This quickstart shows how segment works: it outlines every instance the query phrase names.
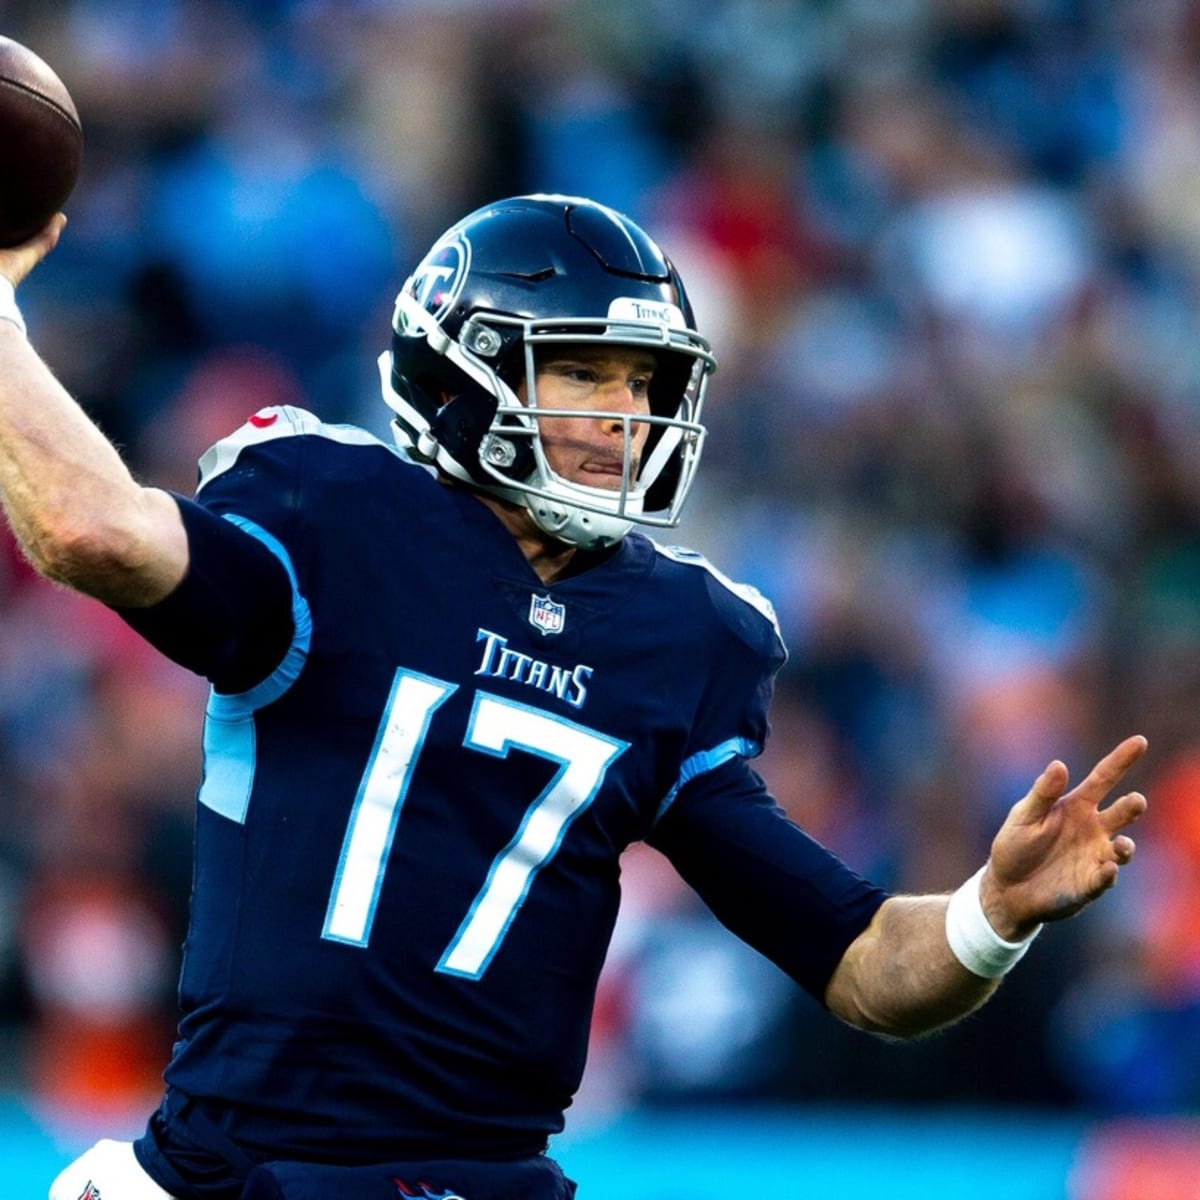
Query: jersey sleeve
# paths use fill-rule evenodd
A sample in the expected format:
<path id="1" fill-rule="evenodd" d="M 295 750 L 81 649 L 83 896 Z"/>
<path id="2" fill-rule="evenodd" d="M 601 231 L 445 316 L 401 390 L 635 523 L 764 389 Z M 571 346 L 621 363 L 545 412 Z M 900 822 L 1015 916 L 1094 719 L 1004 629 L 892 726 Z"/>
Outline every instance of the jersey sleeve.
<path id="1" fill-rule="evenodd" d="M 146 608 L 119 608 L 115 610 L 132 628 L 173 661 L 209 679 L 218 691 L 236 694 L 250 689 L 271 674 L 283 659 L 292 642 L 295 629 L 293 587 L 285 564 L 263 541 L 193 501 L 176 496 L 188 539 L 189 569 L 178 587 L 160 603 Z"/>
<path id="2" fill-rule="evenodd" d="M 864 879 L 787 817 L 742 755 L 731 755 L 727 760 L 685 782 L 647 841 L 665 854 L 683 878 L 726 927 L 773 962 L 822 1003 L 830 978 L 851 942 L 865 929 L 888 894 Z"/>
<path id="3" fill-rule="evenodd" d="M 671 558 L 696 569 L 704 590 L 704 607 L 708 618 L 700 638 L 682 652 L 693 662 L 704 664 L 698 701 L 689 716 L 688 731 L 676 780 L 659 804 L 658 819 L 674 805 L 681 789 L 729 762 L 754 758 L 761 754 L 770 731 L 769 713 L 777 674 L 788 657 L 771 604 L 756 589 L 730 581 L 700 555 L 673 547 L 668 552 Z"/>
<path id="4" fill-rule="evenodd" d="M 157 605 L 141 609 L 116 609 L 126 622 L 172 660 L 209 679 L 218 692 L 236 695 L 250 690 L 280 668 L 306 634 L 311 619 L 297 579 L 294 556 L 295 524 L 304 499 L 304 438 L 295 435 L 311 432 L 320 422 L 300 409 L 263 409 L 238 430 L 212 447 L 201 460 L 201 482 L 194 501 L 176 496 L 188 539 L 189 569 L 179 588 Z"/>

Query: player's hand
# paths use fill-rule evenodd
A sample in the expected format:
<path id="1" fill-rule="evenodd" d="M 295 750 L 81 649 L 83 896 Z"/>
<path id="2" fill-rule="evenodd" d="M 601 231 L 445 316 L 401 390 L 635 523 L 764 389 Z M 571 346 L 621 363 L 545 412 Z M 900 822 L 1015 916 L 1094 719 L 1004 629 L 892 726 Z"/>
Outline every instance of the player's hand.
<path id="1" fill-rule="evenodd" d="M 26 242 L 12 247 L 0 248 L 0 273 L 16 286 L 54 249 L 67 222 L 66 216 L 58 212 L 40 232 Z"/>
<path id="2" fill-rule="evenodd" d="M 997 933 L 1006 940 L 1020 940 L 1041 923 L 1073 915 L 1116 883 L 1120 867 L 1129 862 L 1135 851 L 1134 841 L 1124 831 L 1147 810 L 1146 798 L 1138 792 L 1128 792 L 1105 807 L 1100 807 L 1130 768 L 1146 753 L 1147 740 L 1139 735 L 1126 739 L 1101 759 L 1083 781 L 1068 792 L 1068 768 L 1060 760 L 1049 763 L 1026 796 L 1013 807 L 993 841 L 989 863 L 980 887 L 984 911 Z"/>

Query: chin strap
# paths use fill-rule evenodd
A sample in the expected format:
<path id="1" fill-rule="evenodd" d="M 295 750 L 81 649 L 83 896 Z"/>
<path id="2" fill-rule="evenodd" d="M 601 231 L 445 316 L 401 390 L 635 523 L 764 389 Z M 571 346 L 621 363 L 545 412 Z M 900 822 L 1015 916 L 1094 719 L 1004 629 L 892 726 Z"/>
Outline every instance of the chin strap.
<path id="1" fill-rule="evenodd" d="M 629 519 L 585 510 L 565 504 L 554 503 L 549 497 L 525 493 L 521 499 L 536 525 L 544 532 L 569 545 L 586 550 L 605 549 L 621 541 L 632 529 L 634 522 Z"/>

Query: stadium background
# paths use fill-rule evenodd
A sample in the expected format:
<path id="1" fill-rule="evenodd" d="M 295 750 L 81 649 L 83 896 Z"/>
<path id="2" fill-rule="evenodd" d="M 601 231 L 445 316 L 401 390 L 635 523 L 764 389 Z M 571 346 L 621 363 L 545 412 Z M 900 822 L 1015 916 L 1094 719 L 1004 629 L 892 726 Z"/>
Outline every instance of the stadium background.
<path id="1" fill-rule="evenodd" d="M 973 870 L 1000 816 L 1053 754 L 1079 771 L 1122 734 L 1146 732 L 1153 755 L 1134 781 L 1154 802 L 1127 885 L 1081 918 L 1044 936 L 985 1013 L 919 1045 L 888 1046 L 842 1030 L 715 925 L 648 851 L 628 856 L 626 905 L 598 1006 L 590 1073 L 559 1149 L 590 1195 L 631 1199 L 736 1194 L 1172 1200 L 1200 1195 L 1200 724 L 1200 7 L 1181 0 L 176 0 L 0 0 L 0 33 L 26 41 L 56 67 L 76 96 L 86 131 L 85 165 L 63 244 L 21 293 L 36 345 L 147 480 L 189 491 L 198 453 L 264 403 L 291 402 L 386 433 L 373 370 L 403 273 L 450 219 L 487 200 L 525 190 L 581 192 L 626 211 L 652 229 L 679 264 L 723 364 L 710 394 L 708 457 L 680 538 L 774 599 L 790 650 L 763 768 L 790 812 L 860 869 L 898 890 L 949 889 Z M 36 581 L 5 539 L 0 558 L 0 1167 L 8 1195 L 38 1196 L 56 1167 L 95 1136 L 139 1129 L 171 1039 L 204 686 L 158 660 L 100 609 Z"/>

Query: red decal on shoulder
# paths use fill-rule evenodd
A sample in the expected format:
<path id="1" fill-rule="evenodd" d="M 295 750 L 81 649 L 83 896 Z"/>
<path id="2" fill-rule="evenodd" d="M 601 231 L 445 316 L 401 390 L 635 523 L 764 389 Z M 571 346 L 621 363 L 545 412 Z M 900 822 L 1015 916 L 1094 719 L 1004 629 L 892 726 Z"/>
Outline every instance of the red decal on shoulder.
<path id="1" fill-rule="evenodd" d="M 278 413 L 273 412 L 271 413 L 256 413 L 249 418 L 249 423 L 257 428 L 265 428 L 270 426 L 275 423 L 278 418 Z"/>

